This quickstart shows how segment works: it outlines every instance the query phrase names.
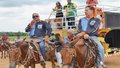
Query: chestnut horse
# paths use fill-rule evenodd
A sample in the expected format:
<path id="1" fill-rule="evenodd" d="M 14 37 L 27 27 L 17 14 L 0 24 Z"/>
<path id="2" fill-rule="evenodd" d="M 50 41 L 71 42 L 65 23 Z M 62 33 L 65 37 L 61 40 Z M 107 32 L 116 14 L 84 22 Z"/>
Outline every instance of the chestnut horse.
<path id="1" fill-rule="evenodd" d="M 97 56 L 99 58 L 100 58 L 97 48 L 97 44 L 93 41 L 91 39 L 88 41 L 87 39 L 87 41 L 83 39 L 79 39 L 79 40 L 75 45 L 76 55 L 76 59 L 78 67 L 79 68 L 91 68 L 95 66 Z"/>
<path id="2" fill-rule="evenodd" d="M 15 66 L 17 65 L 15 64 L 20 64 L 24 65 L 24 68 L 29 68 L 30 65 L 31 68 L 35 68 L 35 64 L 37 63 L 41 63 L 42 67 L 43 68 L 45 68 L 45 64 L 42 64 L 40 60 L 40 56 L 38 52 L 35 47 L 32 47 L 32 45 L 34 45 L 29 42 L 24 41 L 20 42 L 16 44 L 13 45 L 18 46 L 17 50 L 14 52 L 14 51 L 12 48 L 9 52 L 9 59 L 13 60 L 15 61 L 11 63 L 10 64 L 10 68 L 17 68 Z M 17 60 L 14 60 L 15 58 Z M 10 55 L 13 54 L 15 55 Z M 14 59 L 11 59 L 12 58 Z"/>
<path id="3" fill-rule="evenodd" d="M 71 54 L 70 58 L 69 56 L 66 58 L 63 59 L 67 60 L 65 62 L 69 61 L 69 62 L 73 63 L 72 62 L 74 63 L 74 67 L 77 68 L 90 68 L 95 67 L 96 61 L 98 58 L 100 62 L 101 60 L 97 47 L 97 44 L 91 39 L 85 40 L 85 39 L 81 37 L 80 39 L 80 37 L 76 37 L 73 41 L 69 42 L 69 44 L 65 44 L 63 40 L 62 43 L 65 45 L 69 45 L 69 46 L 73 45 L 75 47 L 73 47 L 75 50 L 76 51 L 72 50 L 68 49 L 70 48 L 66 48 L 64 51 L 64 53 L 66 52 L 67 55 L 67 53 L 71 53 Z M 61 55 L 64 57 L 66 55 L 64 54 Z M 70 51 L 72 52 L 69 52 Z M 76 62 L 73 62 L 74 61 Z"/>
<path id="4" fill-rule="evenodd" d="M 6 42 L 0 41 L 0 46 L 1 58 L 6 58 L 8 55 L 8 51 L 7 53 L 9 46 L 10 45 Z"/>

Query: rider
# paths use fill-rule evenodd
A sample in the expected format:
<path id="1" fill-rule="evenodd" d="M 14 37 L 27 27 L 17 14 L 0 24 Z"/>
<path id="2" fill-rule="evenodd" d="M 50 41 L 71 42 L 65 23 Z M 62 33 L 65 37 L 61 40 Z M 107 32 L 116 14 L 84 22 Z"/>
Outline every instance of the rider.
<path id="1" fill-rule="evenodd" d="M 77 11 L 76 8 L 77 8 L 76 4 L 71 2 L 71 0 L 67 0 L 68 4 L 67 2 L 67 5 L 64 6 L 64 10 L 65 9 L 67 13 L 66 13 L 68 24 L 68 26 L 71 26 L 73 27 L 71 28 L 75 28 L 75 16 Z M 69 28 L 70 28 L 71 27 L 69 27 Z"/>
<path id="2" fill-rule="evenodd" d="M 96 18 L 93 16 L 95 9 L 93 6 L 86 6 L 85 11 L 85 13 L 86 17 L 81 18 L 79 21 L 78 28 L 78 32 L 84 32 L 85 34 L 84 33 L 84 38 L 87 39 L 91 38 L 92 39 L 98 44 L 98 48 L 100 56 L 102 61 L 101 64 L 105 65 L 104 64 L 104 49 L 102 45 L 98 39 L 97 36 L 98 36 L 98 32 L 97 34 L 100 24 L 100 19 Z M 97 61 L 97 66 L 96 64 L 97 68 L 98 68 L 98 65 L 99 61 Z"/>
<path id="3" fill-rule="evenodd" d="M 96 6 L 98 4 L 98 0 L 87 0 L 86 3 L 88 5 L 92 6 Z"/>
<path id="4" fill-rule="evenodd" d="M 80 33 L 76 35 L 75 34 L 75 30 L 73 29 L 68 29 L 67 32 L 67 37 L 64 38 L 64 43 L 66 44 L 73 41 L 76 37 L 81 37 L 82 35 L 82 33 Z M 69 66 L 72 68 L 74 68 L 74 62 L 76 61 L 72 61 L 72 64 Z M 74 48 L 74 45 L 68 45 L 70 44 L 66 45 L 72 48 Z"/>
<path id="5" fill-rule="evenodd" d="M 4 43 L 8 43 L 9 39 L 8 35 L 6 34 L 8 33 L 4 33 L 2 36 L 2 42 Z"/>
<path id="6" fill-rule="evenodd" d="M 20 35 L 21 34 L 17 34 L 17 38 L 15 39 L 15 43 L 21 42 L 23 40 Z"/>
<path id="7" fill-rule="evenodd" d="M 62 43 L 60 43 L 60 40 L 61 38 L 59 33 L 55 34 L 55 39 L 56 51 L 55 55 L 56 55 L 58 66 L 61 67 L 62 65 L 62 59 L 61 55 Z"/>
<path id="8" fill-rule="evenodd" d="M 43 38 L 47 39 L 50 35 L 52 31 L 52 29 L 48 23 L 39 19 L 39 14 L 37 13 L 33 13 L 32 15 L 33 21 L 27 26 L 26 31 L 31 33 L 29 33 L 30 37 L 31 38 Z M 46 49 L 45 48 L 45 41 L 40 41 L 39 44 L 39 48 L 42 55 L 45 60 Z"/>

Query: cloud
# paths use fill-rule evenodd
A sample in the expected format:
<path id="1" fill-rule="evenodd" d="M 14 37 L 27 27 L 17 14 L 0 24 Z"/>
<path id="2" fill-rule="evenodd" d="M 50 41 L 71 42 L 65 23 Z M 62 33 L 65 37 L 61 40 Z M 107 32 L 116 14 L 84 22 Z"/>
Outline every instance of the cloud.
<path id="1" fill-rule="evenodd" d="M 24 31 L 24 30 L 27 25 L 32 19 L 31 17 L 32 13 L 34 13 L 35 12 L 40 14 L 40 18 L 43 19 L 48 18 L 49 15 L 52 9 L 51 8 L 52 7 L 54 6 L 51 6 L 55 4 L 53 3 L 47 5 L 37 5 L 29 6 L 31 5 L 26 5 L 19 7 L 0 7 L 0 11 L 1 9 L 0 14 L 0 31 L 11 31 L 15 32 L 20 31 Z M 44 8 L 42 7 L 44 6 Z M 49 6 L 50 8 L 48 8 Z"/>
<path id="2" fill-rule="evenodd" d="M 55 0 L 0 0 L 0 6 L 5 7 L 13 7 L 18 6 L 29 5 L 33 5 L 46 4 L 57 1 Z"/>
<path id="3" fill-rule="evenodd" d="M 55 3 L 57 1 L 59 1 L 63 4 L 61 5 L 65 5 L 66 4 L 66 0 L 4 0 L 0 0 L 0 31 L 10 31 L 14 32 L 21 31 L 23 32 L 28 23 L 33 19 L 31 17 L 32 13 L 36 12 L 40 14 L 40 18 L 43 20 L 48 18 L 52 10 L 53 7 L 54 9 Z M 120 4 L 120 0 L 115 0 L 117 1 L 111 0 L 98 0 L 100 1 L 99 4 L 100 5 L 107 5 L 116 6 L 116 3 L 118 7 L 119 5 L 120 7 L 119 2 Z M 85 0 L 71 0 L 74 2 L 79 6 L 81 5 L 85 5 Z M 84 13 L 84 10 L 81 10 L 77 12 L 81 13 L 80 14 Z M 52 15 L 53 17 L 56 15 Z"/>

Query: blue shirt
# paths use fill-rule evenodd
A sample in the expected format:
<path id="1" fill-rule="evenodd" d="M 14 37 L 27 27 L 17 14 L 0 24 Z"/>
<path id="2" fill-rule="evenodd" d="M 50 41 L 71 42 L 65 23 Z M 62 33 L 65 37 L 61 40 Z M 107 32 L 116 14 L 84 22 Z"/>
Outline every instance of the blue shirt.
<path id="1" fill-rule="evenodd" d="M 32 37 L 34 35 L 35 27 L 35 23 L 30 30 L 29 36 Z"/>
<path id="2" fill-rule="evenodd" d="M 65 43 L 67 43 L 71 41 L 69 39 L 65 37 L 64 40 Z"/>
<path id="3" fill-rule="evenodd" d="M 78 27 L 78 32 L 84 32 L 90 35 L 91 36 L 97 36 L 98 35 L 98 31 L 100 23 L 100 19 L 96 18 L 92 17 L 94 18 L 89 19 L 89 20 L 86 18 L 82 18 L 79 20 Z"/>
<path id="4" fill-rule="evenodd" d="M 87 30 L 88 23 L 88 19 L 84 18 L 82 18 L 81 21 L 82 30 L 85 31 Z"/>
<path id="5" fill-rule="evenodd" d="M 35 25 L 34 37 L 35 36 L 40 37 L 44 37 L 45 35 L 49 35 L 49 37 L 52 31 L 52 28 L 45 22 L 37 22 Z"/>

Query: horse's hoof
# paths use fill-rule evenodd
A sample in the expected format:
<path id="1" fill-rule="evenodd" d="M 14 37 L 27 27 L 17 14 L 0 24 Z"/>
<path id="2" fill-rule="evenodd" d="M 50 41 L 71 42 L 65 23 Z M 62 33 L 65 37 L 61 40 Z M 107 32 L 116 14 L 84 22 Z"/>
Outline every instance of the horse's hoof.
<path id="1" fill-rule="evenodd" d="M 2 56 L 1 59 L 3 58 Z"/>

